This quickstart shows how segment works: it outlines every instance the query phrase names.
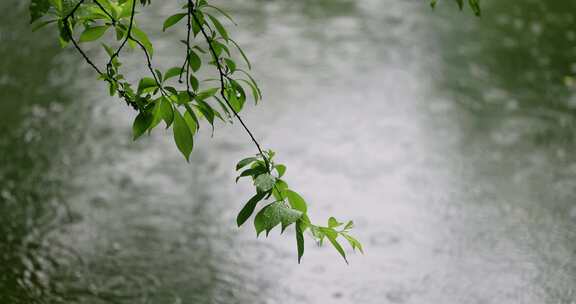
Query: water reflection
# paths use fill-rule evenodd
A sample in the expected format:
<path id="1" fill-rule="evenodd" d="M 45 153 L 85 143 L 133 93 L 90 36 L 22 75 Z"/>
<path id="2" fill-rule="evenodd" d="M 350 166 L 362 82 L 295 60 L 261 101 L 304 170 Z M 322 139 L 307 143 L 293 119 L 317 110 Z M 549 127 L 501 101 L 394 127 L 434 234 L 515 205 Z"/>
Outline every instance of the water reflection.
<path id="1" fill-rule="evenodd" d="M 234 33 L 250 55 L 265 92 L 266 103 L 244 114 L 257 135 L 289 165 L 289 182 L 302 191 L 312 204 L 311 211 L 319 219 L 334 214 L 356 219 L 359 234 L 367 248 L 367 255 L 351 257 L 352 266 L 345 266 L 331 249 L 308 246 L 304 264 L 296 266 L 293 235 L 273 235 L 267 241 L 255 239 L 252 229 L 235 229 L 234 214 L 249 194 L 247 185 L 232 186 L 234 160 L 255 151 L 239 128 L 218 126 L 213 139 L 206 131 L 200 136 L 191 166 L 184 166 L 168 135 L 159 132 L 136 143 L 130 141 L 131 110 L 96 88 L 89 70 L 75 67 L 79 60 L 72 52 L 61 53 L 45 35 L 9 35 L 14 43 L 0 44 L 0 52 L 14 57 L 13 61 L 2 60 L 0 116 L 5 131 L 0 141 L 0 303 L 539 303 L 572 303 L 576 281 L 574 211 L 575 170 L 570 129 L 574 120 L 562 79 L 570 70 L 573 19 L 567 13 L 573 5 L 559 1 L 485 4 L 485 18 L 478 20 L 445 9 L 432 12 L 423 3 L 403 1 L 307 1 L 225 2 L 243 27 Z M 184 32 L 172 31 L 166 36 L 152 36 L 157 48 L 156 61 L 171 66 L 182 53 L 171 46 Z M 141 23 L 155 29 L 176 4 L 157 2 Z M 24 7 L 2 23 L 2 33 L 27 32 Z M 146 73 L 132 60 L 126 65 L 131 75 Z"/>

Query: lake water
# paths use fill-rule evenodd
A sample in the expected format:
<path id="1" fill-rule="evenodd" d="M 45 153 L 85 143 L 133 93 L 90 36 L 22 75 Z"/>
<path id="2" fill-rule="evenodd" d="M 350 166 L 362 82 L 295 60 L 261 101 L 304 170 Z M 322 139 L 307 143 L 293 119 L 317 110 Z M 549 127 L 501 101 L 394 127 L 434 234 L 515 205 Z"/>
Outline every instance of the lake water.
<path id="1" fill-rule="evenodd" d="M 332 248 L 314 246 L 309 238 L 303 263 L 298 266 L 293 232 L 257 239 L 250 225 L 237 230 L 234 216 L 250 196 L 250 184 L 234 182 L 234 162 L 256 151 L 238 124 L 217 127 L 213 138 L 207 126 L 202 129 L 190 164 L 186 164 L 175 148 L 169 132 L 160 131 L 133 144 L 129 128 L 136 113 L 110 96 L 73 50 L 60 51 L 52 29 L 30 34 L 25 2 L 6 0 L 0 6 L 6 12 L 0 23 L 0 303 L 283 303 L 309 303 L 576 304 L 576 164 L 575 149 L 576 91 L 564 85 L 564 77 L 576 73 L 576 2 L 561 0 L 539 1 L 486 1 L 482 19 L 460 12 L 447 0 L 433 12 L 425 1 L 376 0 L 220 1 L 235 17 L 239 27 L 231 31 L 252 59 L 255 75 L 264 90 L 264 103 L 243 113 L 246 121 L 266 147 L 278 151 L 278 159 L 288 165 L 287 181 L 307 198 L 313 219 L 320 222 L 331 215 L 356 221 L 355 233 L 365 246 L 366 255 L 351 254 L 347 266 Z M 165 35 L 152 36 L 158 54 L 154 62 L 165 69 L 180 61 L 182 50 L 174 47 L 185 32 L 174 30 Z M 139 18 L 145 30 L 156 30 L 177 5 L 156 0 L 154 6 Z M 126 65 L 132 76 L 146 73 L 140 57 Z M 103 58 L 95 48 L 90 55 Z"/>

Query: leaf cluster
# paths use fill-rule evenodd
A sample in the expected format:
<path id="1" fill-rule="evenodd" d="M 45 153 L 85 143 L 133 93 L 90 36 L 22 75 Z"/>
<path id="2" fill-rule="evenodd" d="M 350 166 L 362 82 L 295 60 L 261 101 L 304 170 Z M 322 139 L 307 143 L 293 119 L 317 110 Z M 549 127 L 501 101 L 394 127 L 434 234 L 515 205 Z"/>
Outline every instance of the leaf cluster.
<path id="1" fill-rule="evenodd" d="M 147 34 L 137 24 L 135 17 L 136 0 L 97 0 L 85 1 L 45 0 L 33 0 L 30 7 L 32 19 L 36 29 L 54 23 L 58 25 L 62 47 L 72 42 L 80 49 L 80 45 L 99 42 L 109 56 L 105 72 L 98 71 L 101 79 L 108 83 L 110 95 L 117 95 L 124 99 L 139 112 L 133 123 L 133 134 L 134 140 L 151 131 L 163 121 L 168 129 L 172 126 L 175 144 L 188 161 L 193 148 L 193 138 L 200 127 L 200 120 L 204 119 L 213 127 L 216 120 L 232 122 L 233 113 L 242 111 L 247 99 L 251 96 L 256 103 L 261 99 L 262 93 L 255 80 L 249 73 L 251 65 L 242 49 L 230 36 L 215 14 L 219 14 L 231 20 L 230 16 L 220 9 L 201 0 L 196 3 L 191 1 L 182 7 L 182 11 L 167 18 L 163 24 L 163 32 L 185 20 L 194 40 L 182 40 L 185 49 L 184 64 L 163 71 L 153 68 L 151 61 L 154 55 L 154 47 Z M 120 52 L 126 43 L 132 49 L 141 49 L 146 58 L 149 74 L 131 82 L 126 77 L 121 70 Z M 198 75 L 203 67 L 221 65 L 224 73 L 223 86 L 211 85 L 216 79 L 212 78 L 200 79 Z M 209 34 L 209 41 L 196 39 L 203 30 Z M 234 51 L 242 57 L 245 68 L 233 58 Z M 143 6 L 151 1 L 139 1 Z M 215 53 L 211 54 L 207 48 L 215 49 Z M 229 105 L 223 101 L 222 95 L 229 101 Z M 77 39 L 73 36 L 77 31 L 79 34 Z M 111 45 L 117 43 L 116 48 Z"/>
<path id="2" fill-rule="evenodd" d="M 480 16 L 481 14 L 480 0 L 467 0 L 468 4 L 476 16 Z M 464 0 L 455 0 L 455 1 L 458 6 L 460 10 L 463 10 L 465 5 Z M 438 0 L 431 0 L 430 5 L 434 8 L 436 7 Z"/>
<path id="3" fill-rule="evenodd" d="M 288 183 L 283 178 L 287 169 L 286 165 L 274 163 L 275 152 L 268 150 L 262 155 L 258 155 L 241 160 L 236 166 L 236 171 L 241 171 L 236 180 L 247 177 L 251 179 L 256 192 L 242 208 L 237 217 L 237 223 L 240 228 L 252 215 L 261 201 L 264 205 L 256 214 L 254 218 L 254 225 L 257 235 L 266 232 L 266 236 L 277 226 L 281 227 L 282 234 L 288 226 L 295 225 L 298 262 L 300 262 L 304 252 L 304 233 L 310 230 L 310 235 L 320 246 L 327 239 L 330 243 L 344 259 L 347 263 L 346 253 L 339 241 L 339 237 L 349 243 L 353 250 L 363 251 L 362 244 L 349 233 L 353 226 L 353 222 L 349 221 L 345 224 L 330 216 L 325 226 L 313 224 L 308 215 L 308 205 L 304 198 L 297 192 L 289 187 Z"/>

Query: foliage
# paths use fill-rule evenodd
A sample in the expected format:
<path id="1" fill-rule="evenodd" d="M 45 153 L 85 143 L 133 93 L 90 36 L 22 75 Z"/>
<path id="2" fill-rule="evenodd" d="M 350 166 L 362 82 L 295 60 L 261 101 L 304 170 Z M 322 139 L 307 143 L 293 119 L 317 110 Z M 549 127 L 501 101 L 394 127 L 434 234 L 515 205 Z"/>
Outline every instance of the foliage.
<path id="1" fill-rule="evenodd" d="M 468 0 L 468 3 L 470 7 L 476 16 L 480 16 L 481 14 L 480 0 Z M 464 0 L 455 0 L 460 10 L 463 10 L 464 6 Z M 432 8 L 435 8 L 437 4 L 438 0 L 431 0 L 430 5 L 431 3 Z"/>
<path id="2" fill-rule="evenodd" d="M 327 240 L 347 262 L 345 252 L 338 240 L 345 240 L 355 250 L 363 251 L 362 244 L 348 233 L 353 226 L 352 220 L 344 224 L 331 217 L 325 226 L 313 224 L 307 213 L 308 209 L 306 201 L 283 180 L 287 167 L 282 164 L 275 163 L 273 150 L 264 151 L 239 114 L 250 97 L 256 104 L 263 98 L 260 88 L 249 72 L 251 65 L 245 53 L 231 37 L 221 19 L 234 23 L 230 15 L 204 0 L 187 0 L 180 11 L 166 18 L 162 25 L 162 31 L 170 30 L 177 25 L 186 28 L 186 36 L 183 40 L 183 64 L 163 71 L 153 68 L 154 47 L 147 34 L 139 26 L 136 16 L 138 7 L 150 5 L 151 0 L 30 0 L 31 22 L 36 30 L 50 24 L 56 25 L 59 31 L 59 40 L 62 47 L 72 46 L 96 72 L 101 80 L 106 82 L 111 96 L 117 95 L 138 112 L 132 127 L 134 140 L 150 132 L 163 122 L 167 129 L 172 128 L 174 140 L 177 148 L 188 162 L 193 151 L 195 134 L 200 130 L 202 120 L 208 121 L 213 130 L 215 121 L 232 122 L 236 117 L 259 151 L 256 155 L 239 161 L 236 171 L 242 170 L 236 181 L 245 177 L 251 179 L 255 189 L 255 193 L 237 215 L 237 226 L 244 224 L 256 211 L 259 204 L 264 206 L 259 209 L 254 217 L 254 226 L 258 236 L 265 231 L 267 236 L 276 226 L 281 226 L 281 233 L 291 225 L 295 225 L 298 263 L 304 254 L 304 233 L 308 230 L 310 236 L 320 244 Z M 126 46 L 141 50 L 149 75 L 132 82 L 123 74 L 121 56 Z M 86 53 L 80 45 L 98 43 L 102 46 L 109 57 L 104 69 L 99 67 Z M 199 71 L 209 67 L 217 74 L 217 78 L 199 79 Z"/>

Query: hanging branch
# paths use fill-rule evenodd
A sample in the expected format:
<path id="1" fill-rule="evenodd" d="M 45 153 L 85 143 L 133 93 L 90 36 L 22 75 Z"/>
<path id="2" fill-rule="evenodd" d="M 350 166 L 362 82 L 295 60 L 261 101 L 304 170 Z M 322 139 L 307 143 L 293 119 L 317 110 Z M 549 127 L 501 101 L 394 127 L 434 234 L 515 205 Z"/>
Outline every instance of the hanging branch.
<path id="1" fill-rule="evenodd" d="M 307 204 L 300 194 L 290 189 L 283 179 L 287 167 L 274 161 L 275 153 L 270 150 L 265 151 L 239 113 L 246 99 L 246 94 L 242 85 L 251 90 L 256 103 L 263 96 L 254 78 L 234 61 L 226 44 L 236 48 L 250 70 L 251 66 L 245 54 L 236 42 L 230 38 L 226 30 L 217 17 L 205 10 L 214 10 L 233 22 L 228 14 L 204 0 L 187 0 L 186 12 L 170 16 L 164 23 L 164 31 L 186 17 L 186 54 L 182 67 L 174 67 L 163 73 L 152 66 L 152 46 L 146 34 L 136 27 L 136 0 L 79 0 L 67 14 L 62 14 L 63 8 L 48 0 L 31 0 L 45 4 L 30 6 L 34 23 L 56 12 L 55 19 L 42 22 L 38 27 L 57 21 L 62 38 L 71 43 L 84 59 L 110 87 L 110 95 L 117 94 L 138 112 L 133 125 L 134 140 L 152 130 L 163 120 L 168 128 L 172 127 L 176 146 L 188 161 L 193 148 L 193 138 L 199 127 L 199 116 L 203 117 L 213 126 L 215 117 L 222 118 L 221 114 L 206 101 L 210 99 L 217 101 L 227 114 L 231 111 L 258 150 L 258 154 L 241 160 L 236 166 L 236 171 L 243 170 L 235 181 L 245 177 L 251 178 L 256 192 L 237 215 L 237 226 L 243 225 L 252 215 L 261 201 L 270 201 L 254 216 L 254 225 L 257 235 L 266 230 L 266 235 L 279 224 L 282 232 L 294 223 L 299 263 L 304 252 L 304 232 L 309 230 L 313 238 L 320 243 L 327 239 L 346 261 L 346 254 L 336 238 L 344 238 L 353 249 L 362 250 L 362 245 L 348 233 L 353 226 L 352 220 L 345 224 L 330 216 L 326 226 L 313 225 L 307 214 Z M 135 43 L 144 53 L 147 68 L 153 78 L 140 78 L 136 92 L 119 71 L 121 52 L 129 42 Z M 192 49 L 192 34 L 200 34 L 207 45 L 218 76 L 219 87 L 200 90 L 198 81 L 193 75 L 201 68 L 202 60 Z M 78 44 L 100 40 L 110 28 L 122 33 L 120 45 L 115 51 L 103 44 L 110 57 L 104 74 Z M 80 14 L 85 27 L 78 42 L 73 37 L 76 14 Z M 180 85 L 185 74 L 185 88 L 179 89 L 166 83 L 176 76 Z M 86 9 L 91 3 L 103 13 Z M 233 79 L 233 73 L 240 72 L 244 78 Z M 150 4 L 150 0 L 139 0 L 143 6 Z M 206 17 L 212 22 L 213 27 L 207 22 Z M 200 47 L 193 47 L 205 53 Z M 118 10 L 125 13 L 117 15 Z M 128 19 L 128 26 L 123 24 Z M 220 98 L 215 95 L 219 91 Z M 116 11 L 109 11 L 107 7 Z"/>
<path id="2" fill-rule="evenodd" d="M 99 75 L 104 74 L 100 70 L 92 61 L 82 49 L 75 40 L 72 33 L 71 26 L 68 19 L 75 17 L 73 16 L 83 3 L 84 4 L 85 0 L 80 0 L 74 7 L 62 20 L 63 25 L 63 29 L 64 29 L 67 37 L 72 43 L 74 47 L 81 55 L 85 60 Z"/>
<path id="3" fill-rule="evenodd" d="M 226 74 L 224 72 L 221 64 L 220 59 L 215 50 L 212 40 L 205 30 L 204 25 L 199 19 L 196 15 L 196 9 L 194 5 L 191 0 L 189 0 L 189 5 L 193 5 L 189 10 L 189 15 L 192 15 L 195 21 L 199 26 L 202 33 L 209 47 L 211 53 L 215 62 L 219 74 L 220 82 L 220 91 L 221 96 L 226 103 L 226 104 L 240 123 L 253 142 L 257 148 L 265 163 L 265 164 L 269 174 L 271 170 L 270 163 L 267 156 L 264 153 L 259 142 L 256 139 L 253 134 L 239 114 L 234 108 L 231 104 L 228 98 L 225 93 L 226 88 L 225 85 L 225 79 Z"/>

